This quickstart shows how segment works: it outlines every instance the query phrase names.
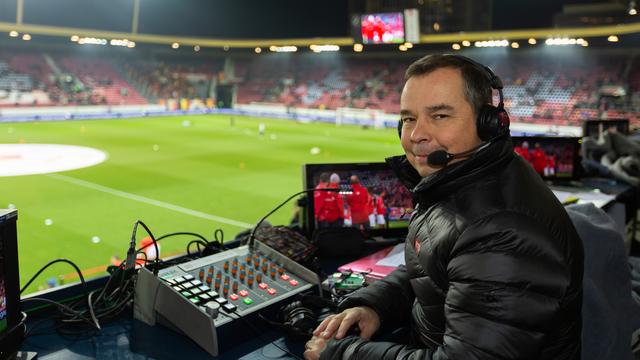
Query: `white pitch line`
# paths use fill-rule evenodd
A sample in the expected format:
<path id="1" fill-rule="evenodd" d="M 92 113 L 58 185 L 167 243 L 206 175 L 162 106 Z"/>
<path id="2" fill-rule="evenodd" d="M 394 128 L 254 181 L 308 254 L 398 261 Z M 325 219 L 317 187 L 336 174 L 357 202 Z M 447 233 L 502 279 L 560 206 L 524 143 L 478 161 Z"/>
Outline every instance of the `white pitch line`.
<path id="1" fill-rule="evenodd" d="M 189 215 L 235 226 L 242 228 L 250 228 L 254 226 L 247 223 L 194 210 L 186 208 L 169 203 L 122 191 L 94 183 L 59 174 L 47 174 L 47 176 L 70 183 L 106 193 L 131 200 L 136 201 L 174 211 Z"/>

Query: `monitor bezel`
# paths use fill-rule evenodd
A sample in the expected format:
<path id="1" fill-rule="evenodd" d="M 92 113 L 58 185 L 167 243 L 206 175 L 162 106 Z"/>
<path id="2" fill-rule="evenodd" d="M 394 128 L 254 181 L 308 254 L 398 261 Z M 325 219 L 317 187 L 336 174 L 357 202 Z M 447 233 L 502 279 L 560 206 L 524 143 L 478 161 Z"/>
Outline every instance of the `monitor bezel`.
<path id="1" fill-rule="evenodd" d="M 4 273 L 5 287 L 5 293 L 7 305 L 7 326 L 5 330 L 0 333 L 0 341 L 7 336 L 11 336 L 10 331 L 16 327 L 21 321 L 20 308 L 20 294 L 18 254 L 17 243 L 17 229 L 16 225 L 17 219 L 17 210 L 8 210 L 0 209 L 0 241 L 4 242 L 2 247 L 3 251 L 1 255 L 3 258 L 1 271 Z"/>
<path id="2" fill-rule="evenodd" d="M 386 162 L 359 162 L 357 163 L 322 163 L 304 164 L 302 168 L 303 174 L 303 185 L 304 189 L 311 189 L 315 188 L 313 181 L 314 175 L 324 171 L 383 171 L 393 171 Z M 311 239 L 315 230 L 315 220 L 314 211 L 313 192 L 308 192 L 304 217 L 302 223 L 303 232 Z M 408 227 L 398 227 L 382 229 L 371 229 L 364 232 L 365 238 L 394 238 L 405 237 L 408 231 Z"/>

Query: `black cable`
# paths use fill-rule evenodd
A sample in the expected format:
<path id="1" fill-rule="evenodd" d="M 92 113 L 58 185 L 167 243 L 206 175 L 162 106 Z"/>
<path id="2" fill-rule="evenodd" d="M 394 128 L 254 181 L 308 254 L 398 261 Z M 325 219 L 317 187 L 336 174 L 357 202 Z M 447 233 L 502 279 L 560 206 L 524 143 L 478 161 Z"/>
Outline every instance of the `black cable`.
<path id="1" fill-rule="evenodd" d="M 213 241 L 218 242 L 219 245 L 221 250 L 224 250 L 224 231 L 221 229 L 219 228 L 215 230 L 213 236 Z"/>
<path id="2" fill-rule="evenodd" d="M 122 297 L 124 295 L 121 293 L 117 300 L 115 305 L 108 305 L 102 309 L 95 311 L 95 318 L 101 318 L 115 310 L 122 310 L 124 305 L 129 301 L 134 293 L 134 291 L 130 291 L 126 293 L 126 297 L 123 301 Z M 125 289 L 129 289 L 129 283 L 133 281 L 129 278 L 122 288 Z M 94 302 L 88 302 L 89 311 L 93 311 Z M 77 316 L 75 316 L 70 319 L 65 320 L 65 322 L 70 322 L 77 321 Z M 106 297 L 109 298 L 115 294 L 120 288 L 118 288 L 111 294 Z M 83 314 L 87 312 L 85 311 L 80 313 Z M 90 298 L 93 292 L 89 294 Z M 99 302 L 97 299 L 95 303 Z M 102 292 L 101 294 L 101 295 L 105 292 Z"/>
<path id="3" fill-rule="evenodd" d="M 202 240 L 209 245 L 209 241 L 203 236 L 199 234 L 191 232 L 173 232 L 175 233 L 171 233 L 163 235 L 157 238 L 156 241 L 159 241 L 165 238 L 173 236 L 183 235 L 187 235 L 196 237 Z M 146 246 L 150 246 L 150 243 L 149 245 Z"/>
<path id="4" fill-rule="evenodd" d="M 196 244 L 199 246 L 197 248 L 199 253 L 202 254 L 202 250 L 200 249 L 200 245 L 203 245 L 205 249 L 207 248 L 207 244 L 200 240 L 193 240 L 189 242 L 187 246 L 187 253 L 189 256 L 193 256 L 192 255 L 190 251 L 190 246 L 195 243 Z"/>
<path id="5" fill-rule="evenodd" d="M 131 238 L 124 264 L 125 264 L 125 270 L 131 270 L 135 268 L 135 264 L 136 242 L 136 238 L 137 228 L 140 222 L 138 219 L 134 224 Z"/>
<path id="6" fill-rule="evenodd" d="M 100 294 L 94 303 L 99 303 L 105 295 L 112 281 L 119 275 L 120 279 L 120 284 L 115 288 L 113 290 L 109 295 L 106 295 L 106 299 L 110 300 L 113 295 L 121 289 L 126 288 L 125 284 L 128 284 L 130 277 L 128 280 L 126 271 L 124 271 L 122 266 L 125 263 L 119 265 L 114 272 L 110 274 L 110 276 L 106 284 L 102 288 Z M 93 304 L 89 305 L 92 306 Z"/>
<path id="7" fill-rule="evenodd" d="M 136 247 L 136 240 L 137 226 L 142 225 L 145 230 L 152 240 L 152 242 L 156 252 L 156 258 L 154 264 L 153 274 L 157 275 L 159 268 L 159 261 L 160 255 L 158 245 L 156 240 L 153 234 L 144 222 L 138 219 L 134 224 L 131 241 L 130 244 L 125 262 L 125 270 L 130 271 L 135 270 Z"/>
<path id="8" fill-rule="evenodd" d="M 224 249 L 224 233 L 222 229 L 217 229 L 214 231 L 213 240 L 209 242 L 205 237 L 197 233 L 189 232 L 176 232 L 163 235 L 155 239 L 156 243 L 163 239 L 170 237 L 183 235 L 195 237 L 199 239 L 190 241 L 187 245 L 187 252 L 188 256 L 192 256 L 190 249 L 192 244 L 196 243 L 196 244 L 204 246 L 205 249 L 210 248 L 213 243 L 218 243 L 220 249 Z M 150 246 L 154 245 L 154 243 L 150 243 L 138 249 L 138 252 L 145 249 Z M 198 245 L 198 252 L 202 255 L 202 251 Z"/>
<path id="9" fill-rule="evenodd" d="M 65 262 L 73 266 L 80 278 L 80 280 L 83 286 L 85 285 L 85 281 L 81 271 L 80 270 L 76 264 L 69 260 L 64 258 L 60 258 L 51 261 L 44 266 L 33 276 L 32 277 L 20 291 L 21 295 L 28 287 L 45 269 L 54 264 L 58 262 Z"/>
<path id="10" fill-rule="evenodd" d="M 89 308 L 89 312 L 92 320 L 94 321 L 95 326 L 98 330 L 102 330 L 101 329 L 100 325 L 96 317 L 92 302 L 92 297 L 94 293 L 94 291 L 90 292 L 87 298 L 87 303 Z"/>
<path id="11" fill-rule="evenodd" d="M 33 297 L 35 298 L 29 298 L 21 299 L 21 302 L 37 301 L 49 303 L 57 306 L 58 308 L 63 309 L 69 312 L 70 313 L 80 317 L 88 323 L 91 324 L 93 323 L 92 320 L 86 318 L 79 313 L 80 312 L 69 307 L 68 306 L 50 299 Z"/>
<path id="12" fill-rule="evenodd" d="M 157 276 L 159 269 L 159 264 L 160 254 L 158 245 L 156 240 L 153 234 L 146 224 L 140 220 L 138 220 L 137 222 L 136 220 L 136 225 L 138 224 L 142 225 L 145 230 L 149 236 L 150 236 L 154 246 L 156 254 L 155 262 L 154 263 L 155 265 L 153 270 L 153 274 Z M 135 229 L 134 231 L 134 237 L 135 235 Z"/>
<path id="13" fill-rule="evenodd" d="M 157 241 L 148 227 L 139 219 L 134 225 L 131 241 L 126 260 L 118 266 L 111 267 L 109 278 L 103 287 L 89 292 L 86 298 L 70 301 L 65 304 L 45 298 L 25 298 L 20 302 L 38 301 L 47 303 L 57 307 L 58 315 L 54 315 L 54 329 L 62 337 L 79 337 L 95 334 L 101 331 L 101 322 L 110 320 L 129 308 L 134 295 L 135 271 L 136 260 L 138 251 L 135 250 L 137 226 L 142 225 L 152 240 L 158 256 L 154 260 L 154 275 L 158 273 L 160 261 Z M 71 264 L 77 270 L 84 285 L 84 278 L 77 266 L 67 259 L 57 259 L 44 266 L 25 286 L 21 291 L 25 290 L 41 272 L 54 263 L 63 261 Z M 145 264 L 149 262 L 145 253 Z M 33 327 L 27 333 L 32 334 Z"/>
<path id="14" fill-rule="evenodd" d="M 145 265 L 148 261 L 149 263 L 148 256 L 142 249 L 144 248 L 140 248 L 136 253 L 136 261 L 138 260 L 137 255 L 139 254 L 144 256 L 144 258 L 143 260 Z"/>
<path id="15" fill-rule="evenodd" d="M 199 234 L 190 232 L 173 232 L 175 233 L 171 233 L 163 235 L 155 239 L 156 243 L 165 238 L 166 238 L 174 236 L 184 235 L 193 236 L 198 238 L 208 246 L 210 245 L 210 242 L 203 236 Z M 145 249 L 150 246 L 154 243 L 150 243 L 138 249 L 138 251 L 144 250 Z"/>

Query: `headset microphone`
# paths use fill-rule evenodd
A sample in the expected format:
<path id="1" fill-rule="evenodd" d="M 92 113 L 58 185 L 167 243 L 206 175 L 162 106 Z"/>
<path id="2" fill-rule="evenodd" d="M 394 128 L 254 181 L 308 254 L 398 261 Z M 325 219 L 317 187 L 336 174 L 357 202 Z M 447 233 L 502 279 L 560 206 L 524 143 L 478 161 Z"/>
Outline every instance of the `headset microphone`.
<path id="1" fill-rule="evenodd" d="M 442 167 L 447 165 L 451 160 L 458 158 L 462 158 L 471 156 L 476 153 L 484 149 L 490 145 L 494 139 L 490 140 L 477 146 L 476 147 L 466 151 L 454 154 L 448 152 L 444 150 L 437 150 L 430 153 L 427 158 L 427 163 L 432 166 Z"/>

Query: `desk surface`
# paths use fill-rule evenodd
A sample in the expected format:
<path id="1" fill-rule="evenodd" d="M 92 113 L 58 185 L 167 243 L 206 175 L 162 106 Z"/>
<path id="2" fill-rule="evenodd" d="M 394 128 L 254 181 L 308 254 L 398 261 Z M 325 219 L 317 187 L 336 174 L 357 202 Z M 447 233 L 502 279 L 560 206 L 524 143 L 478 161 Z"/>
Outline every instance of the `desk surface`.
<path id="1" fill-rule="evenodd" d="M 577 203 L 591 203 L 600 208 L 604 208 L 613 202 L 618 201 L 627 196 L 634 196 L 635 189 L 630 185 L 618 182 L 614 180 L 601 178 L 586 178 L 576 185 L 563 185 L 551 184 L 549 187 L 560 202 L 564 203 L 571 199 L 577 199 Z"/>
<path id="2" fill-rule="evenodd" d="M 225 340 L 230 337 L 233 344 L 226 346 L 222 345 L 220 356 L 213 357 L 184 335 L 161 325 L 152 327 L 134 319 L 131 310 L 122 314 L 112 322 L 104 325 L 100 333 L 86 332 L 75 338 L 61 336 L 55 329 L 52 309 L 28 315 L 27 324 L 30 334 L 21 347 L 22 351 L 37 352 L 40 359 L 69 359 L 73 360 L 98 359 L 220 359 L 224 360 L 239 359 L 247 360 L 266 359 L 291 359 L 302 358 L 304 347 L 304 341 L 287 339 L 283 330 L 268 324 L 256 316 L 249 315 L 246 322 L 240 321 L 241 329 L 234 328 L 224 335 Z M 62 288 L 37 296 L 59 301 L 78 296 L 100 287 L 106 282 L 106 277 L 92 280 L 84 287 L 77 285 Z M 339 266 L 355 258 L 323 259 L 320 265 L 324 271 L 333 271 Z M 262 312 L 269 319 L 276 320 L 275 312 L 284 304 L 275 304 L 271 311 Z M 368 246 L 367 251 L 371 252 L 389 244 L 375 244 Z M 230 330 L 225 326 L 220 332 Z"/>
<path id="3" fill-rule="evenodd" d="M 59 360 L 112 359 L 219 359 L 223 360 L 240 359 L 246 360 L 267 359 L 296 359 L 286 351 L 302 358 L 304 342 L 285 339 L 283 332 L 276 328 L 263 325 L 256 321 L 251 321 L 255 328 L 234 334 L 234 345 L 225 349 L 218 357 L 212 357 L 187 337 L 163 326 L 152 327 L 133 319 L 132 314 L 128 313 L 105 325 L 100 333 L 85 332 L 74 337 L 61 335 L 56 332 L 54 323 L 49 314 L 28 319 L 28 327 L 33 329 L 20 350 L 37 352 L 39 359 Z"/>

